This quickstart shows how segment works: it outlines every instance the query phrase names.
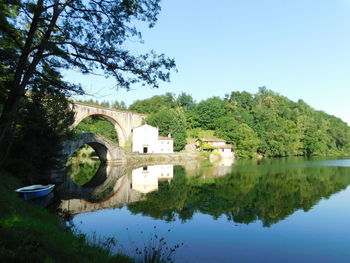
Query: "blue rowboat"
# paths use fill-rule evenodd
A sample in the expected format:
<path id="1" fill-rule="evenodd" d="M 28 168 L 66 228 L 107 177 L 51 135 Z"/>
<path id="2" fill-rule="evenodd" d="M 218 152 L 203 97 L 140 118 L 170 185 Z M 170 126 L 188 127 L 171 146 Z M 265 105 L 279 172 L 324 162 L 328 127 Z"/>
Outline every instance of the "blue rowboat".
<path id="1" fill-rule="evenodd" d="M 51 185 L 34 185 L 28 186 L 21 188 L 15 190 L 15 192 L 22 194 L 24 200 L 36 199 L 37 198 L 43 197 L 49 194 L 53 190 L 55 185 L 53 184 L 49 184 Z"/>

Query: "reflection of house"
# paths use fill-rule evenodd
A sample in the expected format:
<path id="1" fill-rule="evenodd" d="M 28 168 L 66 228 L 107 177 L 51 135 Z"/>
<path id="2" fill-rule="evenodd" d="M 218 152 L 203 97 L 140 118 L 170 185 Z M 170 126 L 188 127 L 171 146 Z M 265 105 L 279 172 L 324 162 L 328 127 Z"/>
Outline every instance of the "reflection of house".
<path id="1" fill-rule="evenodd" d="M 194 176 L 198 177 L 199 176 L 202 178 L 208 178 L 225 176 L 232 173 L 233 168 L 232 163 L 233 165 L 234 159 L 232 158 L 221 158 L 220 160 L 216 160 L 212 165 L 203 165 L 202 163 L 196 162 L 186 162 L 184 168 L 185 168 L 186 176 Z"/>
<path id="2" fill-rule="evenodd" d="M 133 129 L 133 140 L 132 151 L 142 153 L 173 153 L 173 140 L 170 136 L 166 137 L 159 136 L 159 132 L 158 128 L 146 124 Z"/>
<path id="3" fill-rule="evenodd" d="M 234 163 L 234 159 L 232 158 L 223 158 L 221 159 L 217 162 L 215 164 L 216 166 L 227 167 L 232 167 L 233 163 Z"/>
<path id="4" fill-rule="evenodd" d="M 132 189 L 142 193 L 148 193 L 154 191 L 158 189 L 158 181 L 162 181 L 167 180 L 169 183 L 173 176 L 173 165 L 155 165 L 153 166 L 147 166 L 141 167 L 132 171 Z"/>
<path id="5" fill-rule="evenodd" d="M 210 152 L 215 152 L 219 153 L 223 157 L 233 157 L 232 146 L 233 145 L 227 144 L 226 140 L 215 138 L 203 138 L 197 140 L 196 145 L 197 150 L 200 150 Z"/>
<path id="6" fill-rule="evenodd" d="M 156 167 L 158 174 L 158 179 L 159 181 L 163 181 L 165 180 L 169 182 L 172 180 L 173 176 L 173 165 L 157 165 Z"/>

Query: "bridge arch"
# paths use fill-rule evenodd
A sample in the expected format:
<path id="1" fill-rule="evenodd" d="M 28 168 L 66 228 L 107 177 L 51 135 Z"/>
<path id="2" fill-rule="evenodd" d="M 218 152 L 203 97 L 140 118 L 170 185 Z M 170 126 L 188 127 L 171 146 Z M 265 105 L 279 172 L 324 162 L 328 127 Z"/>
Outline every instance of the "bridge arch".
<path id="1" fill-rule="evenodd" d="M 82 116 L 81 114 L 79 117 L 79 119 L 76 118 L 72 126 L 72 128 L 76 128 L 79 124 L 82 121 L 87 118 L 91 116 L 101 116 L 111 123 L 113 125 L 118 137 L 119 146 L 124 147 L 126 147 L 125 146 L 127 139 L 127 135 L 125 130 L 116 119 L 108 115 L 97 112 L 90 112 Z"/>
<path id="2" fill-rule="evenodd" d="M 80 133 L 75 136 L 72 140 L 68 140 L 62 143 L 62 147 L 59 167 L 51 174 L 51 179 L 56 182 L 63 182 L 67 180 L 66 170 L 65 166 L 68 161 L 73 155 L 77 149 L 80 149 L 83 145 L 87 144 L 93 148 L 100 159 L 102 163 L 120 163 L 124 162 L 125 158 L 125 150 L 114 143 L 108 140 L 102 136 L 97 134 L 91 133 Z M 101 174 L 102 170 L 100 169 L 96 172 Z"/>
<path id="3" fill-rule="evenodd" d="M 77 135 L 73 140 L 65 141 L 63 144 L 62 156 L 63 155 L 62 163 L 66 163 L 73 155 L 76 150 L 81 148 L 82 146 L 86 144 L 92 147 L 100 158 L 101 162 L 111 162 L 122 161 L 125 153 L 123 149 L 106 139 L 102 136 L 97 134 L 91 133 L 82 133 Z"/>
<path id="4" fill-rule="evenodd" d="M 125 147 L 127 141 L 131 141 L 132 129 L 141 125 L 144 119 L 148 115 L 133 112 L 106 108 L 98 106 L 85 104 L 78 102 L 72 102 L 72 106 L 75 113 L 75 120 L 72 126 L 74 128 L 84 119 L 88 117 L 93 115 L 97 115 L 101 116 L 105 118 L 113 124 L 117 133 L 118 138 L 120 147 Z"/>

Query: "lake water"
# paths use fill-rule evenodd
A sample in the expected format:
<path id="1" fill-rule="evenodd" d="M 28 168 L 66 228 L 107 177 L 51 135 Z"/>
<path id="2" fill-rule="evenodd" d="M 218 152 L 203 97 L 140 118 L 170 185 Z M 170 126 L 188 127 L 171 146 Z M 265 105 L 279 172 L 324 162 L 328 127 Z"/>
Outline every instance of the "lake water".
<path id="1" fill-rule="evenodd" d="M 118 249 L 132 254 L 136 247 L 143 248 L 156 235 L 165 238 L 170 245 L 185 243 L 176 250 L 175 262 L 350 262 L 350 158 L 319 158 L 300 158 L 266 159 L 260 161 L 240 160 L 232 164 L 223 162 L 212 165 L 208 163 L 189 163 L 183 166 L 164 165 L 152 165 L 132 168 L 117 166 L 100 168 L 95 177 L 84 186 L 78 186 L 69 180 L 61 189 L 63 194 L 62 209 L 69 210 L 73 217 L 71 221 L 80 232 L 90 235 L 94 233 L 98 236 L 115 238 L 123 245 L 118 245 Z"/>

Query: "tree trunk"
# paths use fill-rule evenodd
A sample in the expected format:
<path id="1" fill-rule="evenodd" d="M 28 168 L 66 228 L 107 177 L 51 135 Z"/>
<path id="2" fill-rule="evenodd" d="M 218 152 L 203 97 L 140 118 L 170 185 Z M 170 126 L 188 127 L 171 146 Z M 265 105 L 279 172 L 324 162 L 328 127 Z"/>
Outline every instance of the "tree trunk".
<path id="1" fill-rule="evenodd" d="M 7 157 L 11 144 L 15 126 L 15 122 L 18 110 L 20 100 L 23 95 L 19 93 L 11 92 L 8 98 L 5 103 L 2 113 L 0 117 L 0 166 L 3 164 Z"/>

